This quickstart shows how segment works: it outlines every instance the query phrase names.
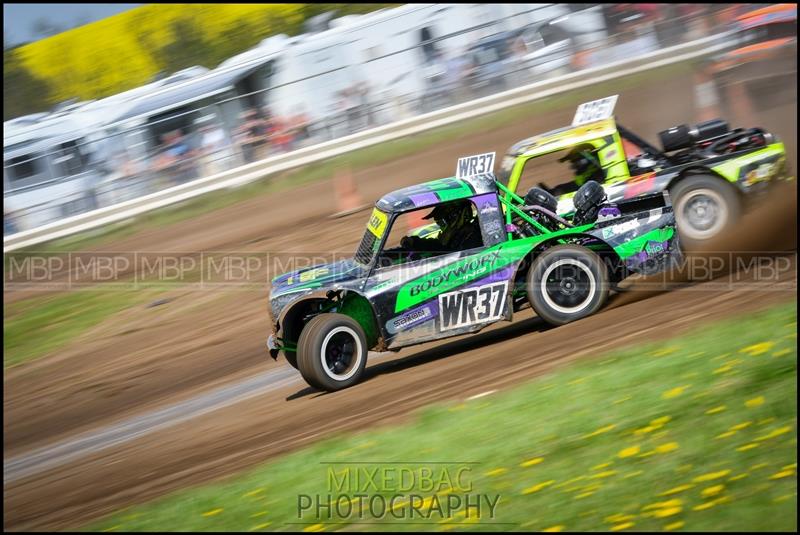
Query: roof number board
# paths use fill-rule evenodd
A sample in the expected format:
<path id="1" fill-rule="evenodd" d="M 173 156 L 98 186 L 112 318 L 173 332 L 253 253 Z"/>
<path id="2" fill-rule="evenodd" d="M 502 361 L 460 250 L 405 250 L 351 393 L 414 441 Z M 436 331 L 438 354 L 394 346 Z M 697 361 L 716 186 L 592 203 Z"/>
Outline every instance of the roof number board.
<path id="1" fill-rule="evenodd" d="M 478 175 L 492 173 L 496 154 L 495 152 L 459 158 L 456 173 L 456 178 L 465 178 Z"/>
<path id="2" fill-rule="evenodd" d="M 605 98 L 580 104 L 577 109 L 571 126 L 578 126 L 589 123 L 606 119 L 611 118 L 619 95 L 614 95 Z"/>

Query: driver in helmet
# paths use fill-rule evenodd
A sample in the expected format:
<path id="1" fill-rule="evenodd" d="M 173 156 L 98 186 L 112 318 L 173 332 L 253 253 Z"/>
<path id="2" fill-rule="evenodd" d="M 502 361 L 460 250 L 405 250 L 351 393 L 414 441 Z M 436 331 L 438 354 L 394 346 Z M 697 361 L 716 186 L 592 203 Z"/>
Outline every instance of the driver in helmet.
<path id="1" fill-rule="evenodd" d="M 418 236 L 405 236 L 401 242 L 401 247 L 414 251 L 437 253 L 460 251 L 479 247 L 483 244 L 477 215 L 473 213 L 473 208 L 471 202 L 466 200 L 437 206 L 424 219 L 434 219 L 440 230 L 437 238 L 422 238 Z"/>
<path id="2" fill-rule="evenodd" d="M 558 161 L 563 162 L 568 161 L 575 175 L 573 181 L 550 188 L 540 184 L 541 187 L 553 195 L 557 197 L 561 195 L 577 191 L 582 185 L 591 180 L 595 181 L 601 184 L 605 181 L 605 174 L 592 148 L 583 146 L 574 148 L 565 156 Z"/>

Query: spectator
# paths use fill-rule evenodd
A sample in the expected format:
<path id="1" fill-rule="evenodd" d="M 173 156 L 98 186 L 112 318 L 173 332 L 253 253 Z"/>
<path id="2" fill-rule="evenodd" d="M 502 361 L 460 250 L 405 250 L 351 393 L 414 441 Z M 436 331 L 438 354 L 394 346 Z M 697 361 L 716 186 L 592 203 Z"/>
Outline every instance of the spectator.
<path id="1" fill-rule="evenodd" d="M 299 106 L 295 108 L 295 114 L 292 118 L 291 123 L 291 130 L 295 144 L 301 144 L 310 138 L 310 120 L 303 107 Z"/>
<path id="2" fill-rule="evenodd" d="M 201 136 L 200 145 L 200 151 L 202 158 L 204 176 L 211 176 L 222 172 L 228 169 L 228 164 L 231 154 L 230 147 L 230 143 L 224 131 L 218 123 L 205 122 L 201 127 L 200 132 Z"/>
<path id="3" fill-rule="evenodd" d="M 258 112 L 255 110 L 248 110 L 241 115 L 242 123 L 237 129 L 236 133 L 237 141 L 241 148 L 245 163 L 250 163 L 262 159 L 266 156 L 266 152 L 268 140 L 268 122 L 258 117 Z"/>
<path id="4" fill-rule="evenodd" d="M 180 130 L 176 130 L 164 136 L 164 142 L 160 154 L 156 160 L 156 169 L 164 172 L 173 183 L 182 184 L 196 178 L 196 171 L 193 160 L 193 152 Z"/>

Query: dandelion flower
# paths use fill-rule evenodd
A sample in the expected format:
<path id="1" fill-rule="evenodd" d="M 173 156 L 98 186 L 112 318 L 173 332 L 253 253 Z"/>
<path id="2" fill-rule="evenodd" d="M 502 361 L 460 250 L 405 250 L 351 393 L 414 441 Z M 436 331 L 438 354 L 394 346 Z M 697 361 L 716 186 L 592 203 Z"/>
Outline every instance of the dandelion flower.
<path id="1" fill-rule="evenodd" d="M 529 494 L 537 492 L 553 484 L 555 480 L 550 480 L 545 482 L 539 483 L 523 490 L 523 494 Z"/>
<path id="2" fill-rule="evenodd" d="M 683 386 L 677 387 L 667 391 L 662 394 L 662 399 L 670 399 L 674 398 L 683 394 L 685 390 L 689 388 L 690 385 L 685 385 Z"/>
<path id="3" fill-rule="evenodd" d="M 678 486 L 674 488 L 661 493 L 659 496 L 666 496 L 679 493 L 690 489 L 695 486 L 692 484 L 684 484 Z"/>
<path id="4" fill-rule="evenodd" d="M 724 411 L 726 408 L 725 404 L 721 406 L 715 407 L 706 411 L 705 414 L 709 415 L 718 413 Z"/>
<path id="5" fill-rule="evenodd" d="M 678 449 L 679 447 L 678 442 L 670 442 L 658 446 L 654 449 L 658 453 L 667 453 Z"/>
<path id="6" fill-rule="evenodd" d="M 740 352 L 743 353 L 748 354 L 751 356 L 756 356 L 765 353 L 769 351 L 774 347 L 774 343 L 770 341 L 766 341 L 761 343 L 752 345 L 741 349 Z"/>
<path id="7" fill-rule="evenodd" d="M 731 473 L 730 469 L 720 471 L 706 474 L 694 478 L 693 482 L 703 482 L 721 478 L 726 476 Z"/>
<path id="8" fill-rule="evenodd" d="M 618 455 L 620 458 L 624 458 L 633 456 L 640 452 L 640 446 L 636 445 L 624 449 L 620 451 Z"/>
<path id="9" fill-rule="evenodd" d="M 520 466 L 524 467 L 528 467 L 533 466 L 542 462 L 543 461 L 543 457 L 538 457 L 526 461 L 520 464 Z"/>
<path id="10" fill-rule="evenodd" d="M 704 497 L 708 497 L 715 496 L 720 493 L 725 489 L 724 485 L 716 485 L 702 490 L 701 495 Z"/>
<path id="11" fill-rule="evenodd" d="M 635 525 L 633 522 L 628 522 L 624 523 L 615 525 L 610 528 L 610 531 L 619 531 L 631 528 Z"/>
<path id="12" fill-rule="evenodd" d="M 507 469 L 505 468 L 500 467 L 489 471 L 484 475 L 491 477 L 499 475 L 501 475 L 507 472 Z"/>
<path id="13" fill-rule="evenodd" d="M 752 408 L 757 407 L 765 403 L 765 398 L 762 396 L 758 396 L 758 397 L 748 400 L 745 402 L 745 406 L 749 408 Z"/>
<path id="14" fill-rule="evenodd" d="M 544 532 L 560 532 L 564 530 L 566 526 L 561 525 L 557 525 L 541 530 Z"/>
<path id="15" fill-rule="evenodd" d="M 771 476 L 770 477 L 769 479 L 773 480 L 782 478 L 789 477 L 795 474 L 794 470 L 786 470 L 779 472 Z"/>
<path id="16" fill-rule="evenodd" d="M 682 528 L 685 524 L 686 523 L 682 521 L 678 521 L 667 525 L 664 527 L 665 531 L 671 531 L 676 530 Z"/>
<path id="17" fill-rule="evenodd" d="M 223 512 L 223 508 L 218 508 L 202 513 L 203 518 L 204 517 L 209 517 L 217 515 Z"/>

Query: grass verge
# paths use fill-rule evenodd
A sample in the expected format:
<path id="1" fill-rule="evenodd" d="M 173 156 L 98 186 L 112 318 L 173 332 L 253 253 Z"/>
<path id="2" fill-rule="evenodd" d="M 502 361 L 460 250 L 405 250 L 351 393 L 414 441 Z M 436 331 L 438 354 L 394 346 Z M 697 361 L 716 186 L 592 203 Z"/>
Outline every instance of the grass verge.
<path id="1" fill-rule="evenodd" d="M 460 530 L 593 531 L 653 530 L 720 531 L 795 531 L 797 526 L 796 491 L 796 369 L 796 304 L 707 326 L 672 341 L 644 345 L 582 361 L 512 390 L 460 403 L 440 404 L 424 409 L 407 425 L 335 437 L 223 482 L 183 491 L 147 505 L 128 509 L 89 527 L 94 530 L 119 531 L 331 531 L 353 529 L 418 531 Z M 318 515 L 312 504 L 301 516 L 297 508 L 308 501 L 322 504 Z M 382 516 L 378 494 L 395 510 Z M 479 499 L 482 506 L 479 515 L 474 505 Z M 325 505 L 333 502 L 330 519 Z M 474 506 L 466 510 L 467 494 Z"/>
<path id="2" fill-rule="evenodd" d="M 129 290 L 113 291 L 100 289 L 70 291 L 53 296 L 35 297 L 23 300 L 4 306 L 4 369 L 30 361 L 62 347 L 108 317 L 127 308 L 137 305 L 155 296 L 158 292 Z"/>

